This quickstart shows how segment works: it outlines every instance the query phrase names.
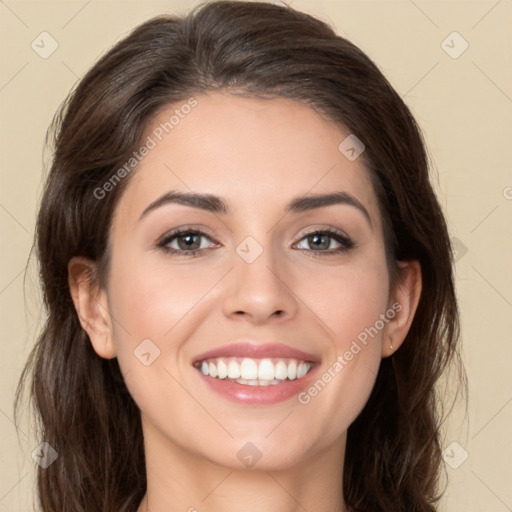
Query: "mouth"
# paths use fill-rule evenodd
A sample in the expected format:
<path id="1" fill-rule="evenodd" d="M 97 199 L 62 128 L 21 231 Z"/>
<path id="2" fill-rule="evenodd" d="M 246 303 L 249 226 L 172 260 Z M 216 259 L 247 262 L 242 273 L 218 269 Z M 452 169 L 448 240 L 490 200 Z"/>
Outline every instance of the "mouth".
<path id="1" fill-rule="evenodd" d="M 313 379 L 320 362 L 319 357 L 282 344 L 256 344 L 252 342 L 244 341 L 215 349 L 201 355 L 193 361 L 193 365 L 202 381 L 206 383 L 207 387 L 227 399 L 239 403 L 255 405 L 273 404 L 291 398 L 307 387 Z"/>

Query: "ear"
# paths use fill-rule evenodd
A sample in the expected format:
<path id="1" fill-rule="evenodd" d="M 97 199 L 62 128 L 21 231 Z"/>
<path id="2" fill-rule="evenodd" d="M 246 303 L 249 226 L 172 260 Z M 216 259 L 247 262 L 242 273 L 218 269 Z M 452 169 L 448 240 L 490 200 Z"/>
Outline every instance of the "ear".
<path id="1" fill-rule="evenodd" d="M 95 262 L 83 257 L 73 257 L 68 264 L 68 282 L 73 302 L 81 325 L 88 335 L 95 351 L 98 355 L 106 359 L 110 359 L 116 356 L 117 351 L 113 342 L 112 327 L 107 300 L 106 291 L 101 289 L 97 282 Z"/>
<path id="2" fill-rule="evenodd" d="M 393 354 L 401 345 L 405 339 L 411 325 L 418 306 L 422 288 L 422 283 L 421 264 L 416 260 L 398 262 L 400 273 L 400 278 L 392 295 L 392 299 L 386 316 L 391 319 L 387 323 L 382 343 L 382 357 L 387 357 Z M 391 318 L 391 312 L 395 315 Z"/>

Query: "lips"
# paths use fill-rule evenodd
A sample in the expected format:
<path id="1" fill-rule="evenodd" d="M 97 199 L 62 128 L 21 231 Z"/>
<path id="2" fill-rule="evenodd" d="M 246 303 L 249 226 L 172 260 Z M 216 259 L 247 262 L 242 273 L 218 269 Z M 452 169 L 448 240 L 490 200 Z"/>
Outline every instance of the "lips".
<path id="1" fill-rule="evenodd" d="M 294 348 L 280 343 L 260 344 L 244 340 L 203 353 L 194 359 L 193 364 L 203 381 L 207 383 L 211 389 L 231 400 L 239 403 L 254 404 L 271 404 L 285 400 L 295 395 L 308 386 L 320 361 L 318 356 Z"/>
<path id="2" fill-rule="evenodd" d="M 213 359 L 223 357 L 251 358 L 255 359 L 272 358 L 286 358 L 315 363 L 319 362 L 320 358 L 314 354 L 308 353 L 286 345 L 278 343 L 263 344 L 249 341 L 241 341 L 211 350 L 196 357 L 193 362 L 194 365 L 208 359 Z"/>

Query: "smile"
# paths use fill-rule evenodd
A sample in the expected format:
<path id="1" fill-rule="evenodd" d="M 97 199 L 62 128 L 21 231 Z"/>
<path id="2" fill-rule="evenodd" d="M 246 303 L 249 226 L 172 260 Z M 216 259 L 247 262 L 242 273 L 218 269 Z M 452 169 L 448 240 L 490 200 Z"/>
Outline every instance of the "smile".
<path id="1" fill-rule="evenodd" d="M 293 346 L 281 343 L 240 339 L 232 343 L 214 348 L 195 357 L 192 362 L 196 374 L 205 387 L 205 392 L 213 391 L 218 396 L 240 405 L 254 406 L 275 404 L 291 399 L 309 386 L 320 368 L 320 358 L 318 354 L 305 352 Z"/>

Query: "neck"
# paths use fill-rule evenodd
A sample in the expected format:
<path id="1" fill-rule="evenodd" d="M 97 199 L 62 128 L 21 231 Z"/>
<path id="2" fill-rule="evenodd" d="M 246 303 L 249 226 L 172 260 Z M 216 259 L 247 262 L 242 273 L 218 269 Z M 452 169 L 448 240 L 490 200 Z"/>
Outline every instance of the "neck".
<path id="1" fill-rule="evenodd" d="M 348 512 L 344 504 L 342 491 L 343 461 L 346 437 L 311 457 L 302 459 L 297 466 L 257 469 L 258 465 L 247 469 L 220 466 L 202 456 L 184 450 L 158 434 L 143 421 L 146 458 L 147 492 L 139 507 L 137 512 L 204 512 L 232 512 L 236 511 L 253 512 L 267 511 L 292 512 L 311 510 L 318 512 Z"/>

